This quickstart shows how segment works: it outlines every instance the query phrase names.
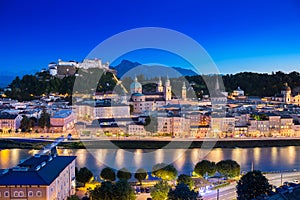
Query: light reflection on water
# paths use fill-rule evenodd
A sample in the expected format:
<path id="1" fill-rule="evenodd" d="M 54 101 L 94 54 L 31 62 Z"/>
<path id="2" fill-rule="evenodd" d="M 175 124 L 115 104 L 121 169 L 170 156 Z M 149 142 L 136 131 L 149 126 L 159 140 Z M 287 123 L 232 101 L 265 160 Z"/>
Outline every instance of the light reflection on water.
<path id="1" fill-rule="evenodd" d="M 251 170 L 252 161 L 254 164 L 254 168 L 263 171 L 273 171 L 299 169 L 300 167 L 300 147 L 289 146 L 291 147 L 250 148 L 225 149 L 217 148 L 212 150 L 207 154 L 208 150 L 196 149 L 185 150 L 183 149 L 164 149 L 154 150 L 154 153 L 149 154 L 150 150 L 144 150 L 140 149 L 130 150 L 134 153 L 128 153 L 128 150 L 118 149 L 93 149 L 88 151 L 85 149 L 75 149 L 71 150 L 63 149 L 58 149 L 58 155 L 77 155 L 76 163 L 78 167 L 83 167 L 85 166 L 92 170 L 95 176 L 99 176 L 101 169 L 109 163 L 113 163 L 113 166 L 116 170 L 125 167 L 134 173 L 138 168 L 142 167 L 149 171 L 151 171 L 153 165 L 157 163 L 165 162 L 167 163 L 172 160 L 175 160 L 174 165 L 180 173 L 184 173 L 189 174 L 193 169 L 194 165 L 202 159 L 203 155 L 206 155 L 205 159 L 217 162 L 226 159 L 232 159 L 237 161 L 241 166 L 241 170 L 246 171 Z M 8 150 L 0 150 L 0 169 L 8 168 L 18 164 L 21 159 L 24 159 L 38 152 L 34 150 L 16 149 L 12 149 Z"/>

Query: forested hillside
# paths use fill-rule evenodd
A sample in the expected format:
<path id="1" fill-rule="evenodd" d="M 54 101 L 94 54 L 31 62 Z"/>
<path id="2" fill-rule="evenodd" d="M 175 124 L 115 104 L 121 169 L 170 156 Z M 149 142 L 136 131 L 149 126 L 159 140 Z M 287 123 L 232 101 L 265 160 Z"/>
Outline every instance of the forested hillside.
<path id="1" fill-rule="evenodd" d="M 6 95 L 11 98 L 21 100 L 32 100 L 44 94 L 55 93 L 72 95 L 75 78 L 78 79 L 78 83 L 82 83 L 76 88 L 77 92 L 88 92 L 95 81 L 99 79 L 99 73 L 104 75 L 102 75 L 97 86 L 97 91 L 102 92 L 114 90 L 117 81 L 113 79 L 113 75 L 108 72 L 104 74 L 100 69 L 91 69 L 90 70 L 84 71 L 80 73 L 81 75 L 77 77 L 73 76 L 65 77 L 62 79 L 50 76 L 48 72 L 40 72 L 33 75 L 26 75 L 21 78 L 16 77 L 9 86 L 12 91 L 6 91 Z M 249 72 L 243 72 L 232 75 L 223 75 L 222 77 L 226 91 L 231 92 L 239 86 L 244 90 L 246 95 L 251 96 L 260 96 L 258 97 L 271 96 L 280 92 L 285 82 L 287 82 L 292 89 L 297 89 L 300 85 L 300 74 L 297 72 L 292 72 L 288 74 L 282 72 L 278 72 L 270 74 L 265 74 Z M 202 94 L 209 94 L 204 80 L 213 80 L 211 76 L 187 76 L 186 78 L 192 86 L 197 96 L 201 97 Z M 132 81 L 130 78 L 126 78 L 123 82 L 126 87 L 128 87 Z M 171 84 L 181 84 L 178 79 L 171 79 Z M 155 88 L 155 83 L 151 85 Z"/>

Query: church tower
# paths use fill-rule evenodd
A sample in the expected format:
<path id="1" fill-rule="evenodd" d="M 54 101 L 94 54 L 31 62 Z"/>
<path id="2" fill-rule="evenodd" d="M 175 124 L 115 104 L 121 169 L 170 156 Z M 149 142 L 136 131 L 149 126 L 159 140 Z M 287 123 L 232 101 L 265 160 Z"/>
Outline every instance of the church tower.
<path id="1" fill-rule="evenodd" d="M 172 100 L 171 99 L 172 95 L 170 81 L 168 77 L 167 78 L 167 79 L 165 83 L 164 92 L 164 97 L 166 101 Z"/>
<path id="2" fill-rule="evenodd" d="M 161 79 L 161 77 L 159 77 L 159 80 L 157 86 L 157 92 L 163 92 L 163 87 Z"/>
<path id="3" fill-rule="evenodd" d="M 282 96 L 283 94 L 283 99 L 284 103 L 287 103 L 288 104 L 292 102 L 292 98 L 291 89 L 288 85 L 289 84 L 285 83 L 283 88 L 281 92 Z"/>
<path id="4" fill-rule="evenodd" d="M 186 100 L 186 87 L 185 82 L 183 82 L 182 91 L 182 100 Z"/>

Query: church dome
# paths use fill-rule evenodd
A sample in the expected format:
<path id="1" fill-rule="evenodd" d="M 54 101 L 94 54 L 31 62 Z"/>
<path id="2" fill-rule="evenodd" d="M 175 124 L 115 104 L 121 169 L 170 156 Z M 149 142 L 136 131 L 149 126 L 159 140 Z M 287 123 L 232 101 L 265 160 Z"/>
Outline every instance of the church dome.
<path id="1" fill-rule="evenodd" d="M 131 82 L 130 89 L 142 88 L 142 85 L 138 82 L 133 82 L 132 84 Z"/>
<path id="2" fill-rule="evenodd" d="M 131 93 L 141 93 L 142 89 L 142 87 L 141 83 L 139 83 L 137 79 L 136 77 L 133 83 L 131 83 L 130 87 Z"/>

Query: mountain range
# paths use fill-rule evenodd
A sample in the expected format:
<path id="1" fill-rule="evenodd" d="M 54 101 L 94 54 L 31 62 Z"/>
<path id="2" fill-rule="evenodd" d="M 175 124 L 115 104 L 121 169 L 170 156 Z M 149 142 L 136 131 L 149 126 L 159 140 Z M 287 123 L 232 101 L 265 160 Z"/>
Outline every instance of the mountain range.
<path id="1" fill-rule="evenodd" d="M 121 63 L 113 67 L 111 67 L 117 71 L 117 76 L 119 77 L 128 76 L 133 77 L 137 75 L 143 75 L 148 78 L 152 78 L 160 76 L 167 76 L 171 78 L 183 76 L 193 76 L 198 74 L 189 69 L 186 69 L 178 67 L 170 67 L 155 65 L 144 65 L 137 62 L 133 62 L 128 60 L 122 60 Z"/>

